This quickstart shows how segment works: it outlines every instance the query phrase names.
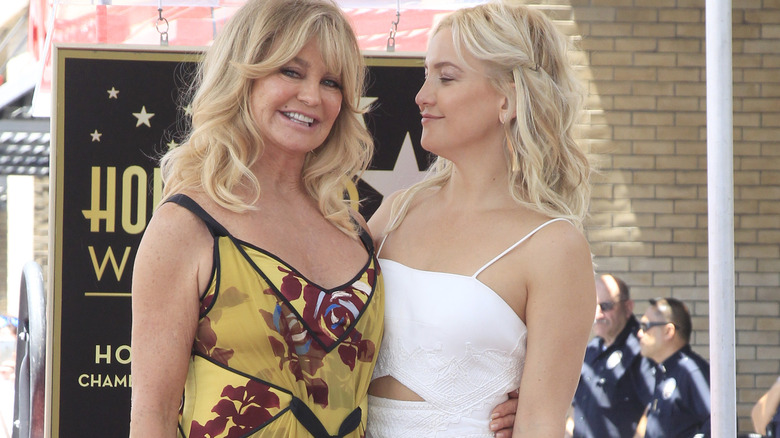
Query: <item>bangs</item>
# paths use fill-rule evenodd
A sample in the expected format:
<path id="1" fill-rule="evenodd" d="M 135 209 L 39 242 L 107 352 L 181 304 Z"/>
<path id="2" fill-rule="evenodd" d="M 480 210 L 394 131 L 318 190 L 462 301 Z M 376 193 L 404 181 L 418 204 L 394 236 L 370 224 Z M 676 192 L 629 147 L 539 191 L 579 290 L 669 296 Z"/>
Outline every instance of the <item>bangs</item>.
<path id="1" fill-rule="evenodd" d="M 276 12 L 278 16 L 263 23 L 257 23 L 253 26 L 258 34 L 251 40 L 261 41 L 247 58 L 246 64 L 238 66 L 244 76 L 249 79 L 257 79 L 268 75 L 295 58 L 305 45 L 314 40 L 322 60 L 328 72 L 336 77 L 341 86 L 344 105 L 354 111 L 357 105 L 357 99 L 362 92 L 364 76 L 364 64 L 354 32 L 339 10 L 326 8 L 327 4 L 317 4 L 316 7 L 296 9 L 283 8 Z M 278 23 L 282 25 L 272 26 L 268 23 Z M 294 25 L 285 25 L 288 23 L 297 23 Z"/>
<path id="2" fill-rule="evenodd" d="M 326 30 L 318 33 L 311 36 L 318 39 L 319 49 L 320 53 L 328 71 L 333 74 L 339 76 L 343 82 L 346 66 L 346 62 L 344 58 L 345 54 L 345 49 L 341 46 L 340 41 L 333 39 L 331 35 Z"/>
<path id="3" fill-rule="evenodd" d="M 362 93 L 362 83 L 363 59 L 351 28 L 337 29 L 332 20 L 320 20 L 309 36 L 309 39 L 316 38 L 318 42 L 318 49 L 328 71 L 338 77 L 341 84 L 345 103 L 351 106 L 353 100 L 357 98 L 356 94 Z"/>
<path id="4" fill-rule="evenodd" d="M 310 30 L 303 33 L 287 28 L 273 37 L 277 42 L 271 45 L 270 53 L 265 54 L 265 63 L 271 61 L 275 66 L 279 66 L 293 59 L 307 43 L 314 39 L 318 40 L 318 49 L 328 71 L 333 74 L 339 76 L 342 82 L 347 80 L 346 76 L 351 76 L 354 69 L 351 55 L 361 56 L 356 47 L 357 42 L 339 35 L 353 31 L 349 28 L 343 29 L 326 16 L 305 24 Z M 258 58 L 263 59 L 261 54 Z"/>

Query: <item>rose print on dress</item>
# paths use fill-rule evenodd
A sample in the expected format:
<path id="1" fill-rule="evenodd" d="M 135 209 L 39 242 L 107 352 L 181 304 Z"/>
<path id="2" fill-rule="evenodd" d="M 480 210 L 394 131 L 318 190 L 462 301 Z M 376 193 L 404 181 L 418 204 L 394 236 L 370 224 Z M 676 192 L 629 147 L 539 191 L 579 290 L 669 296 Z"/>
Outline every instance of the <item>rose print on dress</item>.
<path id="1" fill-rule="evenodd" d="M 203 425 L 194 420 L 189 436 L 193 438 L 213 438 L 217 437 L 234 438 L 245 436 L 247 432 L 260 426 L 272 418 L 273 416 L 268 409 L 281 407 L 278 395 L 270 391 L 268 386 L 250 379 L 244 387 L 227 386 L 223 388 L 220 399 L 211 411 L 218 415 L 209 420 Z"/>
<path id="2" fill-rule="evenodd" d="M 234 353 L 233 349 L 228 349 L 217 347 L 218 338 L 211 325 L 218 324 L 222 313 L 221 308 L 210 312 L 200 320 L 194 345 L 194 349 L 201 354 L 227 366 Z M 229 288 L 222 292 L 221 300 L 224 306 L 227 307 L 240 306 L 242 302 L 248 297 L 236 288 Z M 214 299 L 214 295 L 210 294 L 201 301 L 201 314 L 208 312 Z"/>
<path id="3" fill-rule="evenodd" d="M 259 311 L 271 329 L 282 336 L 283 341 L 269 335 L 268 339 L 275 356 L 279 359 L 279 370 L 287 366 L 289 372 L 294 375 L 297 381 L 304 381 L 306 386 L 308 395 L 314 402 L 326 407 L 328 403 L 328 386 L 322 379 L 315 377 L 318 370 L 324 366 L 323 360 L 327 353 L 318 343 L 314 342 L 309 333 L 301 323 L 295 314 L 291 312 L 286 304 L 282 302 L 278 302 L 273 314 L 261 309 Z"/>
<path id="4" fill-rule="evenodd" d="M 305 287 L 304 294 L 306 304 L 303 317 L 307 324 L 320 335 L 320 339 L 329 347 L 345 334 L 348 329 L 352 327 L 354 322 L 358 317 L 363 306 L 363 301 L 352 293 L 345 291 L 324 292 L 310 287 Z"/>
<path id="5" fill-rule="evenodd" d="M 204 317 L 199 322 L 197 331 L 198 335 L 194 343 L 194 348 L 198 353 L 211 358 L 227 366 L 229 361 L 232 357 L 234 352 L 232 349 L 227 349 L 216 347 L 217 341 L 217 335 L 211 326 L 212 322 L 209 317 Z"/>
<path id="6" fill-rule="evenodd" d="M 316 337 L 316 341 L 321 343 L 324 348 L 329 350 L 352 328 L 359 317 L 371 292 L 375 275 L 374 270 L 368 269 L 366 281 L 363 278 L 340 290 L 324 291 L 310 284 L 293 271 L 279 265 L 278 270 L 287 274 L 282 280 L 280 292 L 300 314 L 306 327 L 311 331 L 310 335 Z M 304 303 L 298 303 L 302 297 Z M 299 308 L 303 304 L 303 309 Z"/>
<path id="7" fill-rule="evenodd" d="M 354 336 L 350 336 L 351 340 L 344 340 L 337 350 L 343 363 L 349 367 L 351 372 L 353 370 L 357 361 L 364 362 L 372 362 L 376 348 L 375 344 L 369 340 L 363 340 L 361 335 L 358 331 L 353 331 Z"/>
<path id="8" fill-rule="evenodd" d="M 357 362 L 372 362 L 377 347 L 372 341 L 362 339 L 362 334 L 354 328 L 372 292 L 376 274 L 375 269 L 368 269 L 365 275 L 350 285 L 338 290 L 324 291 L 310 284 L 296 272 L 282 266 L 277 266 L 278 271 L 284 273 L 277 293 L 272 287 L 265 290 L 263 294 L 278 297 L 273 313 L 263 309 L 258 309 L 270 329 L 282 337 L 269 336 L 268 341 L 279 362 L 279 369 L 288 369 L 297 380 L 305 383 L 308 395 L 316 403 L 324 407 L 328 405 L 329 388 L 325 381 L 316 375 L 323 366 L 325 357 L 338 345 L 336 351 L 342 363 L 353 371 Z"/>

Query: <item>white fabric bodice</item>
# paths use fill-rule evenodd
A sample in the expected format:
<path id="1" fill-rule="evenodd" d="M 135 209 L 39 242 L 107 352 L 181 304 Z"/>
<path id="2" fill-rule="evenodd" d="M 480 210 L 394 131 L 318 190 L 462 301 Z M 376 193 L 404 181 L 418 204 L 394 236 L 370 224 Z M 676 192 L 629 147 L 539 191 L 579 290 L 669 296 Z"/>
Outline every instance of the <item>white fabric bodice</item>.
<path id="1" fill-rule="evenodd" d="M 391 376 L 423 398 L 430 407 L 437 412 L 436 419 L 426 419 L 427 436 L 490 436 L 488 427 L 490 411 L 506 399 L 509 392 L 519 387 L 525 358 L 527 331 L 525 324 L 503 299 L 477 278 L 480 273 L 546 225 L 559 219 L 554 219 L 541 225 L 470 276 L 414 269 L 389 259 L 379 259 L 385 283 L 385 330 L 373 378 Z M 384 426 L 371 424 L 369 417 L 368 429 L 377 431 Z M 395 421 L 406 421 L 400 411 Z"/>

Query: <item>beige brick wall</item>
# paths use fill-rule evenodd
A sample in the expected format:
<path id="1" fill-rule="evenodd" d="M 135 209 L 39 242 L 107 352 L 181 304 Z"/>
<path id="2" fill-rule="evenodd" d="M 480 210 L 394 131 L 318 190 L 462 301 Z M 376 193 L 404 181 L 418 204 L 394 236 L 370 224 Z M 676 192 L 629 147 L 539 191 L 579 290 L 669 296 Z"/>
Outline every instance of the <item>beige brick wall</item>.
<path id="1" fill-rule="evenodd" d="M 587 234 L 600 272 L 611 272 L 624 278 L 631 286 L 638 314 L 645 312 L 647 298 L 670 295 L 685 301 L 692 310 L 695 333 L 692 342 L 696 351 L 708 358 L 708 295 L 705 42 L 705 0 L 544 0 L 529 2 L 548 13 L 579 45 L 582 51 L 575 56 L 589 92 L 580 137 L 599 165 Z M 733 0 L 734 156 L 737 393 L 738 429 L 741 434 L 752 431 L 749 413 L 753 404 L 780 373 L 780 0 Z"/>

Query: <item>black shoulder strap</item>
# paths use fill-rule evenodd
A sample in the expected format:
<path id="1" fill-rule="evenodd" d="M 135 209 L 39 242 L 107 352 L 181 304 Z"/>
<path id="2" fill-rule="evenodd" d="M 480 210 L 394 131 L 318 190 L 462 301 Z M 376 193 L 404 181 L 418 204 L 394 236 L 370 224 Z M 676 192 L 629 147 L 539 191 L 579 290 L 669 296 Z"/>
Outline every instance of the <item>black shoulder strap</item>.
<path id="1" fill-rule="evenodd" d="M 206 225 L 212 236 L 230 236 L 229 232 L 196 202 L 188 196 L 183 194 L 174 194 L 168 198 L 165 202 L 172 202 L 185 208 L 202 220 Z"/>
<path id="2" fill-rule="evenodd" d="M 368 251 L 372 254 L 374 254 L 374 244 L 372 238 L 366 229 L 359 226 L 360 231 L 359 232 L 359 236 L 362 242 Z"/>

